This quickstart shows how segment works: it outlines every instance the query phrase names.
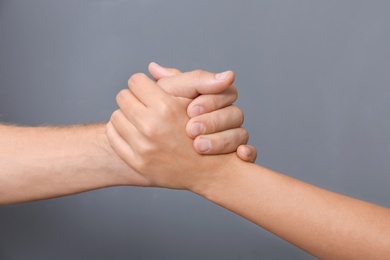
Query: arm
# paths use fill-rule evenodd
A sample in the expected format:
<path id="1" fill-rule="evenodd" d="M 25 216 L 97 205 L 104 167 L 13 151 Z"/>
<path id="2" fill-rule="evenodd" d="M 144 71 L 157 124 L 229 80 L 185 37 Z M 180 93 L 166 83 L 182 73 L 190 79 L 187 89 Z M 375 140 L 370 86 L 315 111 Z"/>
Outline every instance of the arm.
<path id="1" fill-rule="evenodd" d="M 122 161 L 111 148 L 106 137 L 104 124 L 60 127 L 24 127 L 0 125 L 0 204 L 8 204 L 24 202 L 67 195 L 100 188 L 117 185 L 135 185 L 148 186 L 152 183 L 138 174 Z"/>
<path id="2" fill-rule="evenodd" d="M 111 186 L 123 185 L 142 186 L 157 186 L 124 163 L 112 149 L 105 134 L 105 125 L 101 124 L 91 125 L 55 127 L 23 127 L 0 125 L 0 204 L 10 204 L 50 198 L 68 195 Z M 243 138 L 240 134 L 245 130 L 234 124 L 220 124 L 219 128 L 212 128 L 211 122 L 220 122 L 219 117 L 229 112 L 224 109 L 233 103 L 237 96 L 231 83 L 232 78 L 220 81 L 215 81 L 214 77 L 203 77 L 202 81 L 194 81 L 194 76 L 187 78 L 188 84 L 182 82 L 177 85 L 172 85 L 167 75 L 159 78 L 159 84 L 169 92 L 178 96 L 198 95 L 205 90 L 213 93 L 212 95 L 200 96 L 193 101 L 195 105 L 203 106 L 209 103 L 215 103 L 214 107 L 207 109 L 208 113 L 196 118 L 205 125 L 208 135 L 202 135 L 203 138 L 210 139 L 213 147 L 208 153 L 224 153 L 235 151 L 239 145 L 247 142 L 247 138 Z M 227 138 L 226 132 L 234 141 L 228 146 L 219 145 Z M 250 153 L 255 156 L 242 156 L 249 161 L 254 161 L 256 153 L 255 149 L 251 148 Z M 239 109 L 235 107 L 236 115 L 236 122 L 242 122 L 243 118 L 242 113 L 237 113 Z"/>
<path id="3" fill-rule="evenodd" d="M 321 259 L 385 259 L 390 253 L 390 210 L 386 208 L 355 199 L 322 189 L 297 180 L 262 167 L 241 162 L 233 157 L 229 161 L 217 181 L 210 182 L 208 186 L 204 186 L 196 190 L 199 194 L 220 205 L 238 214 L 264 228 L 315 256 Z"/>
<path id="4" fill-rule="evenodd" d="M 379 206 L 328 191 L 302 182 L 254 164 L 243 162 L 234 154 L 211 156 L 202 156 L 193 151 L 191 139 L 187 137 L 184 127 L 188 119 L 186 112 L 188 101 L 169 96 L 143 74 L 136 74 L 130 82 L 130 91 L 117 100 L 122 111 L 113 114 L 107 132 L 109 140 L 116 152 L 136 170 L 158 185 L 170 188 L 190 190 L 238 214 L 319 258 L 332 259 L 385 259 L 390 253 L 390 210 Z M 134 138 L 128 139 L 129 134 Z"/>

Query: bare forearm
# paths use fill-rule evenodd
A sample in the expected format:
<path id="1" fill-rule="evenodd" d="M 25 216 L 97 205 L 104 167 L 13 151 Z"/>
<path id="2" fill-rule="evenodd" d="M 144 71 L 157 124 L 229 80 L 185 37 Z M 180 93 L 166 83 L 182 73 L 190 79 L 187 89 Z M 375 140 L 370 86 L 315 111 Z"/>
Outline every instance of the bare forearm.
<path id="1" fill-rule="evenodd" d="M 120 109 L 114 112 L 108 125 L 108 137 L 113 148 L 125 161 L 141 174 L 161 186 L 170 188 L 191 190 L 263 227 L 290 242 L 320 258 L 343 259 L 373 259 L 384 258 L 390 255 L 390 210 L 318 188 L 256 165 L 240 161 L 235 154 L 211 156 L 201 156 L 193 150 L 192 143 L 183 129 L 188 121 L 187 109 L 189 100 L 170 96 L 162 90 L 160 86 L 143 74 L 136 74 L 129 79 L 129 89 L 121 91 L 117 98 Z M 184 80 L 177 76 L 176 80 Z"/>
<path id="2" fill-rule="evenodd" d="M 67 195 L 110 186 L 126 184 L 131 176 L 132 170 L 117 157 L 115 153 L 110 150 L 105 134 L 105 124 L 63 127 L 21 127 L 0 125 L 0 204 L 16 203 Z"/>
<path id="3" fill-rule="evenodd" d="M 238 161 L 233 155 L 231 161 L 219 178 L 211 185 L 207 189 L 197 192 L 214 202 L 242 216 L 319 258 L 330 259 L 385 259 L 390 253 L 390 210 L 385 208 L 321 189 L 256 165 Z"/>

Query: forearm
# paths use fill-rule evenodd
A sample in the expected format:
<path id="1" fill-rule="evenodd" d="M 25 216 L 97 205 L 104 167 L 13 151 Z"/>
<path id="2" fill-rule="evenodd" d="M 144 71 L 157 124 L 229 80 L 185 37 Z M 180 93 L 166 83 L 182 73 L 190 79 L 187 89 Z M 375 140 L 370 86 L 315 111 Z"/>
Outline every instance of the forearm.
<path id="1" fill-rule="evenodd" d="M 105 124 L 63 127 L 21 127 L 0 125 L 0 204 L 16 203 L 67 195 L 110 186 L 126 184 L 130 182 L 132 170 L 111 150 L 105 135 Z"/>
<path id="2" fill-rule="evenodd" d="M 160 186 L 177 189 L 187 189 L 199 194 L 220 205 L 240 215 L 318 257 L 336 259 L 355 259 L 359 258 L 370 259 L 383 258 L 390 255 L 390 210 L 324 190 L 252 164 L 240 161 L 235 154 L 211 156 L 201 156 L 194 151 L 192 146 L 193 142 L 184 131 L 184 127 L 188 121 L 187 109 L 189 100 L 170 96 L 162 90 L 160 86 L 143 74 L 136 74 L 129 79 L 129 89 L 121 91 L 116 98 L 120 109 L 114 112 L 108 125 L 107 133 L 112 147 L 124 160 L 141 174 Z"/>
<path id="3" fill-rule="evenodd" d="M 242 216 L 319 258 L 330 259 L 385 259 L 390 253 L 390 210 L 385 208 L 321 189 L 256 165 L 242 162 L 231 156 L 230 162 L 225 164 L 224 170 L 213 183 L 202 190 L 195 191 L 212 201 Z"/>

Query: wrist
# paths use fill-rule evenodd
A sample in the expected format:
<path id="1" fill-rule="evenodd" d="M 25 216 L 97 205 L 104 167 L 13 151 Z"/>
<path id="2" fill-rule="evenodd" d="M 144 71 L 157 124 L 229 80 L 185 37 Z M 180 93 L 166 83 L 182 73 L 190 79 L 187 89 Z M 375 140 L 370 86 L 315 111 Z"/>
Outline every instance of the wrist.
<path id="1" fill-rule="evenodd" d="M 234 152 L 229 154 L 219 155 L 207 155 L 209 162 L 210 162 L 202 174 L 200 174 L 200 179 L 195 183 L 189 187 L 190 191 L 195 193 L 210 200 L 225 186 L 227 182 L 233 181 L 238 171 L 238 167 L 239 167 L 246 163 L 240 160 Z"/>
<path id="2" fill-rule="evenodd" d="M 107 175 L 109 180 L 112 181 L 113 185 L 135 185 L 133 180 L 128 177 L 135 171 L 122 160 L 112 148 L 107 137 L 106 132 L 106 124 L 99 124 L 94 126 L 94 135 L 95 137 L 93 145 L 95 146 L 95 149 L 99 150 L 101 155 L 102 171 Z"/>

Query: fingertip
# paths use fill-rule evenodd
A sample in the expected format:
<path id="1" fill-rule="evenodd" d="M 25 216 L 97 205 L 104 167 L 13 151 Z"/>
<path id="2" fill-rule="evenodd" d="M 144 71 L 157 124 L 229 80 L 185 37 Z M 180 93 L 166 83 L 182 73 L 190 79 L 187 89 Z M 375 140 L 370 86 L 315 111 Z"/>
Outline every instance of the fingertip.
<path id="1" fill-rule="evenodd" d="M 190 118 L 191 118 L 201 115 L 205 113 L 205 109 L 204 107 L 199 105 L 194 105 L 196 106 L 188 106 L 188 110 L 187 113 Z"/>
<path id="2" fill-rule="evenodd" d="M 257 157 L 257 153 L 256 149 L 252 146 L 246 145 L 242 145 L 237 148 L 237 154 L 240 159 L 244 161 L 254 163 Z"/>
<path id="3" fill-rule="evenodd" d="M 227 71 L 215 74 L 213 83 L 208 87 L 207 92 L 208 93 L 204 93 L 200 92 L 200 94 L 219 94 L 225 91 L 230 88 L 230 87 L 233 83 L 235 79 L 235 75 L 233 71 L 229 70 Z"/>
<path id="4" fill-rule="evenodd" d="M 225 80 L 232 75 L 234 78 L 234 72 L 230 70 L 227 71 L 226 71 L 219 73 L 215 74 L 215 79 L 219 81 L 223 81 Z"/>
<path id="5" fill-rule="evenodd" d="M 194 141 L 194 147 L 197 152 L 201 154 L 207 154 L 207 152 L 211 150 L 211 147 L 212 145 L 210 140 L 206 138 L 197 137 Z"/>
<path id="6" fill-rule="evenodd" d="M 161 66 L 157 63 L 153 61 L 154 62 L 150 62 L 148 67 L 149 69 L 154 68 L 161 68 Z"/>
<path id="7" fill-rule="evenodd" d="M 155 62 L 151 62 L 150 64 L 149 62 L 148 70 L 152 77 L 157 81 L 165 76 L 164 68 L 160 66 L 160 65 Z"/>
<path id="8" fill-rule="evenodd" d="M 251 155 L 251 151 L 248 146 L 241 145 L 239 148 L 238 146 L 237 153 L 240 158 L 241 159 L 245 161 L 250 161 Z"/>

